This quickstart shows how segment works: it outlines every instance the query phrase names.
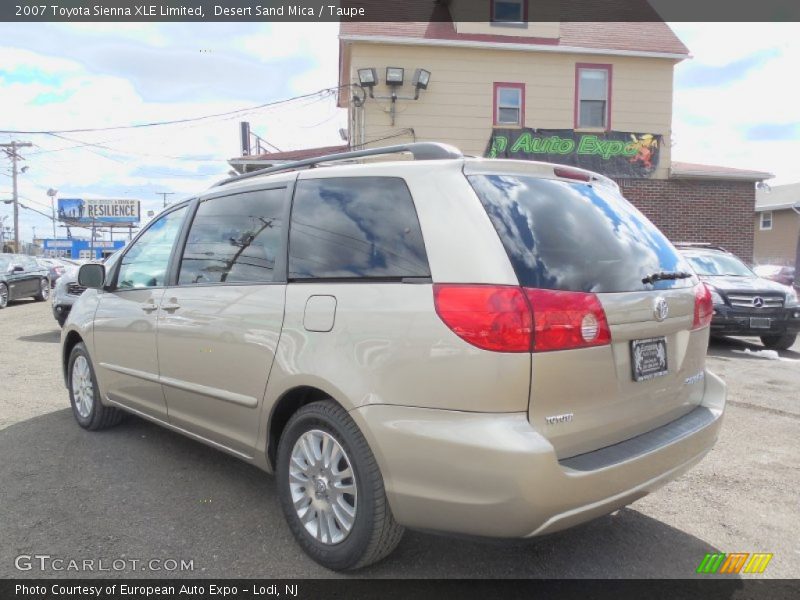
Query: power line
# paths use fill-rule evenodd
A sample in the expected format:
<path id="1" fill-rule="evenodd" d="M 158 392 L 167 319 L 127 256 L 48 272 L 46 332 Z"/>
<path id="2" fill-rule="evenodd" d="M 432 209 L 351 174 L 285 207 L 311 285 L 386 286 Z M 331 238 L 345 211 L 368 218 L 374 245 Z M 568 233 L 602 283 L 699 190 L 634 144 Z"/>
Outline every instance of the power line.
<path id="1" fill-rule="evenodd" d="M 174 120 L 149 122 L 145 123 L 104 127 L 84 128 L 56 130 L 0 130 L 4 134 L 19 135 L 23 134 L 30 135 L 47 135 L 96 132 L 118 130 L 133 129 L 186 123 L 215 118 L 231 116 L 243 113 L 313 97 L 331 95 L 342 87 L 349 87 L 353 84 L 348 84 L 344 86 L 337 86 L 285 99 L 225 112 Z"/>

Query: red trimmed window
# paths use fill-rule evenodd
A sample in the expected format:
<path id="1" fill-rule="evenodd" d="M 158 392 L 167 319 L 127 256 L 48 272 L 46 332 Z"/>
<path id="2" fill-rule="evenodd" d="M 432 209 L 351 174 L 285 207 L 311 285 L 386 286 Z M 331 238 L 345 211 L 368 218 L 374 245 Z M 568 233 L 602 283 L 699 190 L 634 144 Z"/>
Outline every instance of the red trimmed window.
<path id="1" fill-rule="evenodd" d="M 576 65 L 575 84 L 575 129 L 594 129 L 611 130 L 612 64 L 602 64 L 579 63 Z"/>
<path id="2" fill-rule="evenodd" d="M 525 105 L 525 84 L 520 83 L 494 82 L 493 121 L 493 126 L 501 126 L 520 127 L 524 125 Z"/>
<path id="3" fill-rule="evenodd" d="M 491 0 L 490 7 L 490 21 L 494 23 L 515 23 L 515 24 L 527 22 L 528 14 L 528 0 Z"/>

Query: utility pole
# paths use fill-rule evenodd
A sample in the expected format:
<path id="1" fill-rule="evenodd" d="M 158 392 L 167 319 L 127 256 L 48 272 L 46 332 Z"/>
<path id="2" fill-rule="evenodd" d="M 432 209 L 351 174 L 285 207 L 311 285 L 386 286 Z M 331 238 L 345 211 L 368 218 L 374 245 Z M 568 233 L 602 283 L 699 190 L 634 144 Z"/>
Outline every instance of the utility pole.
<path id="1" fill-rule="evenodd" d="M 174 193 L 172 192 L 158 192 L 155 194 L 162 195 L 163 202 L 163 206 L 164 208 L 167 206 L 167 202 L 166 197 L 169 195 L 174 195 Z"/>
<path id="2" fill-rule="evenodd" d="M 25 142 L 13 141 L 5 144 L 0 144 L 0 147 L 4 148 L 6 153 L 12 161 L 13 203 L 14 231 L 14 252 L 20 252 L 19 225 L 19 205 L 17 179 L 18 175 L 17 162 L 21 157 L 17 153 L 17 149 L 23 147 L 28 147 L 32 146 L 32 142 Z"/>
<path id="3" fill-rule="evenodd" d="M 54 241 L 57 237 L 56 226 L 56 219 L 55 202 L 55 198 L 58 192 L 55 188 L 49 188 L 46 194 L 50 197 L 51 205 L 52 218 L 53 236 Z"/>

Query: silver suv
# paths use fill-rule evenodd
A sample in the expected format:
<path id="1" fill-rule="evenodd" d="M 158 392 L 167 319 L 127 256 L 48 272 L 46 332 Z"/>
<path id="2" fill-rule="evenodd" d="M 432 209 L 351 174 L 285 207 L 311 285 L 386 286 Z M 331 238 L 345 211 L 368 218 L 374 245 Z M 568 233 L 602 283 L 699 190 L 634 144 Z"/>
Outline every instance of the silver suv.
<path id="1" fill-rule="evenodd" d="M 83 265 L 78 281 L 88 289 L 75 304 L 62 333 L 63 368 L 76 420 L 91 431 L 114 425 L 128 411 L 222 450 L 273 473 L 288 525 L 304 551 L 327 568 L 352 570 L 383 558 L 399 543 L 404 527 L 495 537 L 530 537 L 559 530 L 613 511 L 649 493 L 697 463 L 715 444 L 725 403 L 725 385 L 704 367 L 712 310 L 710 294 L 663 235 L 621 195 L 612 180 L 586 171 L 552 164 L 466 158 L 449 146 L 424 143 L 322 157 L 233 178 L 164 211 L 121 253 L 104 265 Z M 406 152 L 416 159 L 379 162 L 376 156 Z"/>

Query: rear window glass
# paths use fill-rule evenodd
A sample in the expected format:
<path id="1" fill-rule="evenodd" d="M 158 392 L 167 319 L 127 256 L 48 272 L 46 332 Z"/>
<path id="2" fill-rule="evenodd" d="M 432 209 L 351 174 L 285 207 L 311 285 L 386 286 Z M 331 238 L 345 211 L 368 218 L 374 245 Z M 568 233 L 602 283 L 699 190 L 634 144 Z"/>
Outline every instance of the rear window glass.
<path id="1" fill-rule="evenodd" d="M 429 277 L 430 273 L 419 223 L 410 192 L 402 179 L 385 177 L 351 177 L 318 179 L 299 181 L 296 187 L 291 217 L 289 255 L 289 277 L 296 279 L 324 278 L 328 279 Z"/>
<path id="2" fill-rule="evenodd" d="M 658 281 L 654 284 L 644 284 L 641 279 L 658 272 L 690 272 L 690 268 L 662 233 L 643 215 L 617 192 L 608 187 L 513 175 L 473 175 L 468 178 L 485 208 L 503 243 L 522 286 L 545 289 L 602 293 L 638 291 L 693 286 L 693 279 Z"/>

